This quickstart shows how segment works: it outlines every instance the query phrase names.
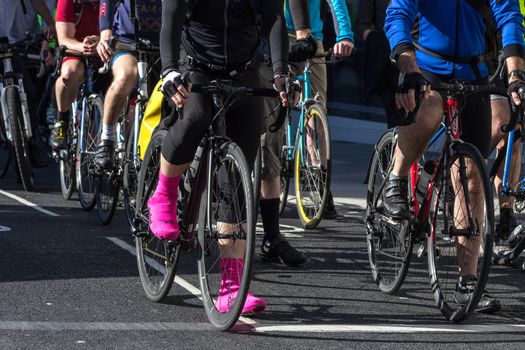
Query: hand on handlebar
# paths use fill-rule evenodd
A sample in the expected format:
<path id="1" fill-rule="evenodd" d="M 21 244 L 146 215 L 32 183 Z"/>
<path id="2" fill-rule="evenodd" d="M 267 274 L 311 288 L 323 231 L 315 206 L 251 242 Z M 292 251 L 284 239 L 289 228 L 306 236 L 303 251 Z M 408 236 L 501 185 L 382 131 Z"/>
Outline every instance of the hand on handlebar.
<path id="1" fill-rule="evenodd" d="M 113 51 L 109 43 L 110 37 L 111 39 L 112 31 L 110 30 L 105 30 L 101 32 L 101 34 L 100 39 L 97 46 L 97 51 L 101 59 L 104 63 L 109 62 L 113 54 Z"/>
<path id="2" fill-rule="evenodd" d="M 293 107 L 297 106 L 300 99 L 301 88 L 299 83 L 286 76 L 282 75 L 278 75 L 274 77 L 274 88 L 279 92 L 279 96 L 281 101 L 282 107 L 287 107 L 291 104 Z"/>
<path id="3" fill-rule="evenodd" d="M 517 79 L 517 80 L 512 81 L 509 85 L 507 89 L 508 94 L 511 98 L 513 105 L 517 106 L 521 105 L 522 101 L 525 97 L 525 82 L 521 80 Z"/>
<path id="4" fill-rule="evenodd" d="M 99 37 L 95 35 L 90 35 L 92 36 L 87 36 L 83 38 L 82 45 L 83 49 L 82 53 L 85 55 L 93 55 L 97 54 L 97 46 L 99 42 Z"/>
<path id="5" fill-rule="evenodd" d="M 336 58 L 349 57 L 352 53 L 354 49 L 354 45 L 353 42 L 347 39 L 345 39 L 336 43 L 333 48 L 333 54 Z"/>
<path id="6" fill-rule="evenodd" d="M 173 70 L 163 77 L 163 81 L 161 89 L 165 96 L 171 100 L 175 104 L 177 108 L 183 108 L 191 92 L 191 82 L 188 77 L 183 76 L 182 74 L 177 71 Z"/>
<path id="7" fill-rule="evenodd" d="M 395 98 L 397 108 L 405 110 L 405 115 L 415 111 L 417 105 L 416 94 L 423 93 L 423 97 L 426 98 L 429 94 L 431 90 L 431 86 L 418 71 L 405 74 L 400 72 Z"/>
<path id="8" fill-rule="evenodd" d="M 290 46 L 289 53 L 289 62 L 301 62 L 305 61 L 314 57 L 317 51 L 317 42 L 315 38 L 310 34 L 305 37 L 298 39 Z"/>

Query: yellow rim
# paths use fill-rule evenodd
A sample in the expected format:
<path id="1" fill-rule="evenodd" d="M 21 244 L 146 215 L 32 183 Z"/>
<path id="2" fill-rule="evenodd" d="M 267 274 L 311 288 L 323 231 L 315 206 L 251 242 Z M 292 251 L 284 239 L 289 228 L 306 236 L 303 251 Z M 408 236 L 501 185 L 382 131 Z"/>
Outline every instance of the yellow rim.
<path id="1" fill-rule="evenodd" d="M 302 204 L 300 189 L 300 167 L 302 155 L 302 152 L 299 152 L 299 149 L 296 149 L 297 155 L 295 158 L 294 175 L 295 183 L 295 187 L 297 206 L 299 210 L 299 213 L 303 221 L 307 224 L 315 219 L 320 216 L 320 211 L 317 211 L 316 215 L 312 218 L 308 217 Z M 306 128 L 307 123 L 312 117 L 316 116 L 320 117 L 320 113 L 314 109 L 310 109 L 309 113 L 306 117 L 304 121 L 304 127 Z"/>

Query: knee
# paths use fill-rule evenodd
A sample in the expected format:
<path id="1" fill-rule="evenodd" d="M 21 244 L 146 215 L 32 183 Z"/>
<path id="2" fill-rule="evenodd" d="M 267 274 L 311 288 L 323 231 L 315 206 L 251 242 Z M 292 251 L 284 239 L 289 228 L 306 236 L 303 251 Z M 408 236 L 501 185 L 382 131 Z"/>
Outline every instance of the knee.
<path id="1" fill-rule="evenodd" d="M 75 85 L 79 85 L 83 79 L 84 72 L 83 71 L 80 66 L 68 66 L 70 67 L 65 67 L 62 71 L 61 77 L 63 82 L 63 83 L 66 87 Z"/>
<path id="2" fill-rule="evenodd" d="M 417 122 L 421 121 L 418 126 L 426 130 L 430 133 L 435 132 L 438 128 L 442 120 L 443 114 L 443 102 L 441 97 L 436 91 L 431 91 L 427 97 L 422 100 L 420 109 L 417 116 Z"/>
<path id="3" fill-rule="evenodd" d="M 115 94 L 122 95 L 126 96 L 129 95 L 135 86 L 137 81 L 137 73 L 134 71 L 123 71 L 114 75 L 113 81 L 110 88 Z"/>

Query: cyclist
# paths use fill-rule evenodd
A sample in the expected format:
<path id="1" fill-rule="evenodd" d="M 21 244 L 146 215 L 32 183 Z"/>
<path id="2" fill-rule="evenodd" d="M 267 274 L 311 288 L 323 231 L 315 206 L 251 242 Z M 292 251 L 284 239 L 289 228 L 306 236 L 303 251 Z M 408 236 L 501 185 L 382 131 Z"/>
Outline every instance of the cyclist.
<path id="1" fill-rule="evenodd" d="M 460 3 L 455 0 L 429 1 L 393 0 L 388 8 L 384 28 L 392 49 L 392 57 L 401 73 L 396 98 L 397 107 L 404 109 L 407 114 L 416 108 L 416 94 L 425 93 L 413 124 L 401 128 L 394 156 L 393 170 L 384 187 L 383 198 L 385 213 L 395 219 L 404 219 L 408 213 L 407 193 L 409 168 L 423 152 L 430 138 L 438 128 L 443 114 L 443 97 L 431 88 L 431 84 L 456 79 L 468 81 L 478 84 L 487 84 L 488 69 L 482 59 L 485 50 L 484 35 L 486 28 L 482 15 L 466 1 Z M 517 2 L 512 0 L 503 0 L 490 3 L 490 9 L 502 35 L 503 49 L 510 74 L 508 91 L 514 104 L 519 104 L 520 100 L 516 92 L 525 85 L 523 54 L 523 34 L 522 19 Z M 475 94 L 467 97 L 464 102 L 461 116 L 462 130 L 462 139 L 475 145 L 486 159 L 490 150 L 491 119 L 489 99 L 487 95 Z M 475 274 L 479 249 L 468 256 L 460 236 L 458 247 L 459 275 L 455 296 L 457 304 L 466 304 L 469 299 L 468 287 L 475 283 Z M 500 301 L 485 293 L 479 302 L 477 312 L 494 312 L 500 309 Z M 472 202 L 477 199 L 479 179 L 469 179 L 469 190 Z M 418 43 L 414 43 L 411 32 L 417 15 L 419 23 Z M 477 217 L 484 216 L 481 205 L 478 209 L 473 214 Z M 448 9 L 448 15 L 443 15 L 442 8 Z"/>
<path id="2" fill-rule="evenodd" d="M 496 225 L 495 236 L 495 241 L 497 245 L 499 241 L 505 240 L 513 229 L 518 225 L 514 213 L 514 209 L 515 197 L 501 195 L 504 164 L 503 161 L 494 180 L 494 182 L 498 195 L 498 199 L 500 207 L 499 219 Z M 491 95 L 491 102 L 493 119 L 492 126 L 492 148 L 496 148 L 498 154 L 507 147 L 508 136 L 502 132 L 501 127 L 507 124 L 510 120 L 510 115 L 511 111 L 506 96 Z M 509 169 L 509 184 L 515 187 L 519 180 L 521 152 L 520 147 L 514 147 L 512 148 L 511 162 Z M 525 0 L 519 0 L 521 15 L 525 14 Z M 501 86 L 505 86 L 503 80 L 497 77 L 495 81 L 496 85 Z"/>
<path id="3" fill-rule="evenodd" d="M 295 24 L 291 15 L 289 2 L 286 3 L 286 21 L 289 32 L 291 50 L 290 62 L 300 61 L 300 57 L 295 57 L 297 51 L 301 48 L 306 46 L 311 48 L 318 53 L 324 53 L 323 41 L 323 23 L 321 19 L 321 0 L 308 0 L 308 8 L 310 29 L 304 21 Z M 354 34 L 351 28 L 351 22 L 345 0 L 326 0 L 331 10 L 336 32 L 336 42 L 333 48 L 334 55 L 339 58 L 350 56 L 354 47 Z M 322 107 L 326 110 L 326 104 L 327 78 L 326 67 L 324 58 L 312 59 L 311 74 L 311 86 L 313 91 L 313 95 L 318 94 L 318 101 Z M 326 206 L 323 214 L 323 218 L 334 219 L 338 216 L 334 205 L 332 193 L 329 192 Z M 294 73 L 301 73 L 303 65 L 294 65 L 293 70 Z M 278 178 L 277 181 L 271 179 L 271 186 L 279 185 Z M 279 139 L 275 136 L 278 141 L 282 142 L 282 135 Z M 269 181 L 266 185 L 270 185 Z"/>
<path id="4" fill-rule="evenodd" d="M 88 56 L 97 54 L 96 48 L 99 40 L 98 14 L 99 8 L 99 4 L 98 0 L 86 0 L 78 2 L 75 0 L 58 0 L 56 17 L 57 27 L 57 35 L 59 44 L 66 46 L 71 49 Z M 55 89 L 58 111 L 56 121 L 52 130 L 50 140 L 51 146 L 56 149 L 60 149 L 66 147 L 66 142 L 70 110 L 71 105 L 77 96 L 79 87 L 84 80 L 84 75 L 85 69 L 83 61 L 76 57 L 65 57 L 62 61 L 61 75 L 57 80 L 55 84 Z"/>
<path id="5" fill-rule="evenodd" d="M 55 22 L 51 14 L 51 12 L 54 7 L 54 1 L 50 0 L 32 0 L 31 2 L 0 0 L 0 7 L 3 9 L 0 12 L 0 37 L 7 37 L 11 44 L 19 42 L 28 38 L 28 34 L 34 38 L 43 32 L 46 40 L 42 41 L 41 46 L 41 56 L 46 58 L 46 64 L 50 64 L 52 57 L 49 53 L 49 45 L 47 39 L 53 38 L 56 32 L 55 27 Z M 15 53 L 12 59 L 14 70 L 23 76 L 24 89 L 27 95 L 28 105 L 32 123 L 33 135 L 37 134 L 37 104 L 39 99 L 35 88 L 38 84 L 34 73 L 29 71 L 25 59 L 19 56 Z M 34 136 L 30 143 L 30 156 L 33 166 L 40 167 L 49 165 L 50 159 L 43 147 L 39 145 L 38 138 Z M 43 18 L 46 24 L 41 26 L 37 20 L 37 13 Z"/>
<path id="6" fill-rule="evenodd" d="M 121 39 L 133 42 L 140 39 L 149 41 L 153 46 L 158 46 L 161 23 L 161 13 L 162 9 L 160 0 L 126 0 L 122 1 L 112 0 L 101 0 L 99 14 L 100 40 L 96 48 L 103 62 L 111 62 L 113 80 L 107 91 L 104 101 L 103 120 L 101 141 L 96 151 L 94 163 L 101 169 L 110 169 L 114 167 L 114 148 L 116 140 L 116 126 L 120 114 L 123 110 L 127 99 L 137 84 L 138 78 L 138 65 L 137 57 L 130 52 L 122 51 L 114 53 L 108 42 L 112 35 Z"/>
<path id="7" fill-rule="evenodd" d="M 186 0 L 173 0 L 163 2 L 161 46 L 163 90 L 179 108 L 184 107 L 183 114 L 170 129 L 162 147 L 161 167 L 157 188 L 148 203 L 150 215 L 150 230 L 159 238 L 175 240 L 180 233 L 176 216 L 177 189 L 183 172 L 188 168 L 200 140 L 208 128 L 212 115 L 212 101 L 209 95 L 191 93 L 191 86 L 183 85 L 182 72 L 189 72 L 192 84 L 206 84 L 215 79 L 232 79 L 235 83 L 250 86 L 260 86 L 261 82 L 257 71 L 248 64 L 254 57 L 260 36 L 269 36 L 274 83 L 280 94 L 284 106 L 288 104 L 285 90 L 287 75 L 286 69 L 288 46 L 282 10 L 283 5 L 281 0 L 265 0 L 263 5 L 259 5 L 258 1 L 246 0 L 235 1 L 199 0 L 191 2 L 191 11 Z M 240 147 L 252 168 L 257 152 L 262 119 L 261 98 L 247 97 L 238 100 L 229 108 L 226 117 L 227 133 Z M 262 312 L 268 304 L 264 299 L 256 297 L 249 292 L 242 313 Z M 233 275 L 239 275 L 244 261 L 235 257 L 221 259 L 221 271 L 232 269 Z M 221 288 L 217 304 L 219 311 L 228 311 L 227 301 L 228 293 Z M 231 214 L 219 209 L 219 221 L 234 224 L 227 219 Z M 183 66 L 179 64 L 181 42 L 183 50 Z M 234 291 L 237 281 L 230 281 Z M 220 227 L 229 227 L 226 223 Z"/>

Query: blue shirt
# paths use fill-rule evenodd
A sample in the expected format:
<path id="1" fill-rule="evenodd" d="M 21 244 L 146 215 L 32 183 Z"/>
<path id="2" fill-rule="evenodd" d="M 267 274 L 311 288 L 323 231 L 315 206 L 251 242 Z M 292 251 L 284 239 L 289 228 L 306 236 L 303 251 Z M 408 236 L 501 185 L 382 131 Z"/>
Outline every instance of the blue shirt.
<path id="1" fill-rule="evenodd" d="M 413 43 L 411 31 L 413 27 L 416 15 L 419 19 L 419 35 L 418 44 L 427 49 L 450 57 L 471 57 L 480 56 L 485 53 L 485 37 L 486 27 L 480 14 L 464 0 L 392 0 L 387 10 L 384 29 L 390 43 L 392 50 L 401 43 Z M 490 5 L 497 28 L 502 34 L 503 47 L 511 45 L 524 45 L 523 37 L 522 17 L 517 0 L 489 0 Z M 419 67 L 433 73 L 456 79 L 471 81 L 476 80 L 476 76 L 470 64 L 457 64 L 433 56 L 418 50 L 415 55 Z M 478 68 L 483 78 L 489 74 L 485 63 L 479 63 Z"/>
<path id="2" fill-rule="evenodd" d="M 336 42 L 346 39 L 353 41 L 354 39 L 354 34 L 351 27 L 351 22 L 345 0 L 326 0 L 329 5 L 332 12 L 332 17 L 334 21 L 336 36 Z M 321 5 L 320 0 L 308 0 L 308 8 L 310 20 L 311 32 L 314 37 L 318 40 L 323 40 L 323 23 L 321 19 L 321 13 L 320 15 Z M 295 29 L 290 11 L 290 6 L 288 1 L 286 1 L 285 13 L 288 30 L 295 31 Z M 369 0 L 360 0 L 364 2 Z"/>
<path id="3" fill-rule="evenodd" d="M 162 11 L 161 0 L 135 0 L 135 14 L 137 18 L 140 33 L 135 33 L 135 26 L 133 22 L 130 18 L 130 0 L 100 0 L 100 7 L 99 26 L 101 31 L 108 29 L 112 29 L 113 33 L 118 37 L 134 40 L 137 36 L 144 39 L 150 40 L 154 45 L 158 45 L 160 33 Z"/>

